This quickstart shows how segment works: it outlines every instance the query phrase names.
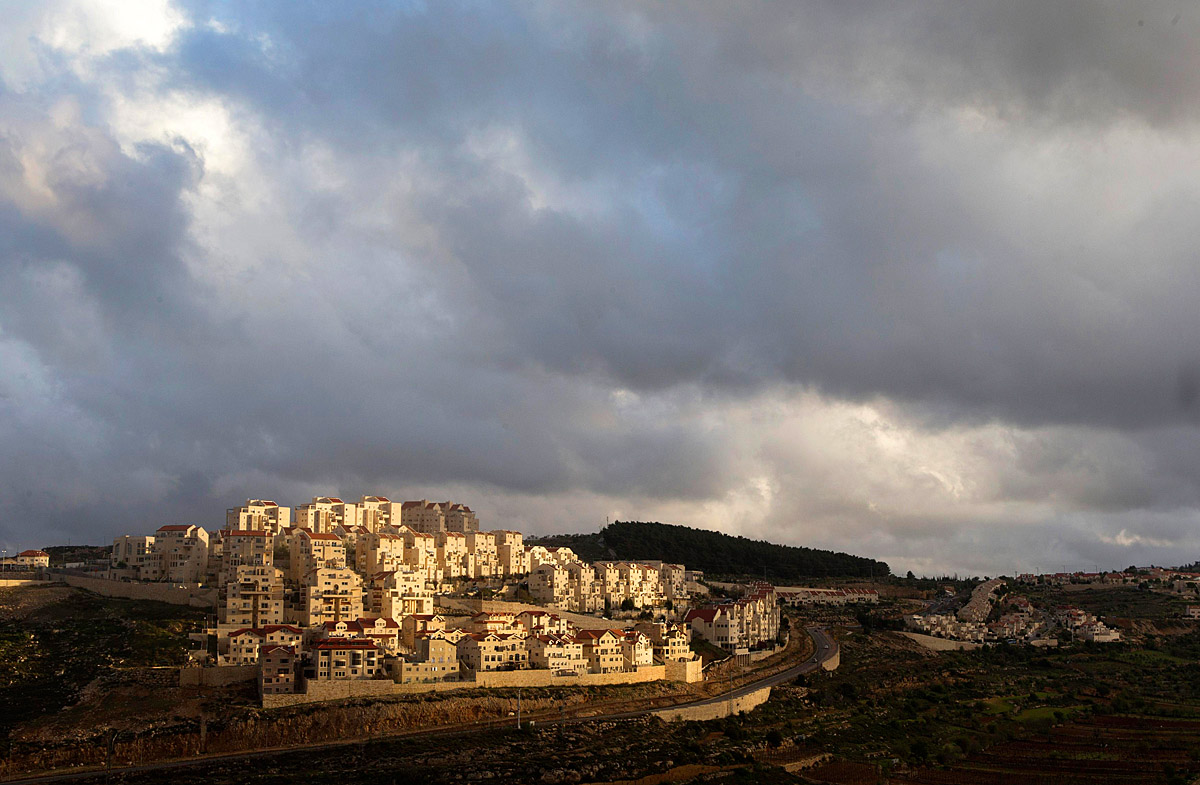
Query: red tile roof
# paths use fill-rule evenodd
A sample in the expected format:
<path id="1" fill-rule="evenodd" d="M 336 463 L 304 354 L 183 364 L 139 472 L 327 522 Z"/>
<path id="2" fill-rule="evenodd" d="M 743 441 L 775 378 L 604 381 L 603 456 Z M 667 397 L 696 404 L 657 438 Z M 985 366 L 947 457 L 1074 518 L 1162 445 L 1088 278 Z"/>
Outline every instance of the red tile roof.
<path id="1" fill-rule="evenodd" d="M 317 533 L 302 528 L 301 533 L 310 539 L 315 540 L 327 540 L 340 541 L 338 537 L 335 535 L 327 533 Z"/>

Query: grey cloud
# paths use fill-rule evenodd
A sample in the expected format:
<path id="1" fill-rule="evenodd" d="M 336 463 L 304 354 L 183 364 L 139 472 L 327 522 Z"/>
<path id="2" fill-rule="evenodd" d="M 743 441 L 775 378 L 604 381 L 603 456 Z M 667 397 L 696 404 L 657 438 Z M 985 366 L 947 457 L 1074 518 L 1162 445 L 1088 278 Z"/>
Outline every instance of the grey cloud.
<path id="1" fill-rule="evenodd" d="M 1142 514 L 1188 516 L 1200 501 L 1194 471 L 1196 334 L 1193 187 L 1150 158 L 1140 171 L 1099 154 L 1188 139 L 1197 70 L 1188 36 L 1200 17 L 1135 13 L 1130 6 L 805 3 L 799 6 L 441 6 L 411 13 L 282 6 L 190 7 L 195 24 L 167 52 L 120 52 L 94 65 L 96 75 L 48 80 L 37 94 L 0 93 L 0 167 L 8 178 L 23 165 L 19 145 L 52 130 L 61 152 L 46 159 L 56 206 L 40 210 L 0 197 L 0 338 L 42 374 L 54 398 L 32 418 L 27 390 L 7 410 L 13 438 L 39 433 L 38 447 L 3 453 L 5 495 L 37 490 L 0 536 L 15 541 L 34 531 L 115 533 L 137 520 L 178 516 L 209 521 L 240 496 L 335 491 L 473 488 L 492 497 L 634 500 L 643 508 L 724 500 L 760 471 L 793 481 L 762 519 L 738 524 L 782 539 L 812 536 L 804 521 L 837 520 L 903 559 L 916 553 L 885 532 L 964 532 L 946 546 L 965 560 L 979 516 L 880 521 L 867 502 L 887 485 L 931 493 L 937 484 L 918 472 L 860 477 L 740 438 L 732 411 L 747 401 L 787 400 L 798 389 L 818 389 L 831 399 L 893 402 L 926 434 L 998 421 L 1039 433 L 1011 455 L 980 449 L 994 503 L 1116 518 L 1102 529 L 1148 526 Z M 128 148 L 110 96 L 137 101 L 150 71 L 158 92 L 219 101 L 246 138 L 264 204 L 203 190 L 220 182 L 201 149 L 178 139 Z M 1065 556 L 1119 558 L 1123 546 L 1067 541 L 1085 524 L 1048 521 Z M 1165 188 L 1149 205 L 1124 197 L 1128 173 Z M 48 119 L 55 100 L 71 97 L 85 109 L 65 128 Z M 79 488 L 69 501 L 45 501 L 64 472 Z M 1015 169 L 1030 155 L 1043 156 L 1043 178 Z M 965 109 L 987 118 L 984 132 L 963 130 Z M 0 367 L 0 383 L 33 384 Z M 246 248 L 266 249 L 249 262 L 231 260 Z M 317 156 L 333 175 L 313 174 Z"/>

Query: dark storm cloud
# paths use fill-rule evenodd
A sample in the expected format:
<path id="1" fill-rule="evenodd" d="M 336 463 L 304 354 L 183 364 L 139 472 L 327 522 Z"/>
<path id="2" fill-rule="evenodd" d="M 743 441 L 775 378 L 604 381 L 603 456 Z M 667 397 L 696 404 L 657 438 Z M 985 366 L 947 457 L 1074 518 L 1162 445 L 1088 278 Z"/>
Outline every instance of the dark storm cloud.
<path id="1" fill-rule="evenodd" d="M 1187 159 L 1200 84 L 1193 41 L 1200 19 L 1186 9 L 1034 2 L 990 6 L 817 3 L 670 5 L 405 6 L 352 13 L 330 6 L 189 6 L 189 22 L 163 50 L 133 45 L 89 59 L 43 44 L 35 87 L 0 72 L 0 174 L 0 401 L 4 495 L 20 500 L 20 519 L 0 521 L 0 539 L 31 544 L 31 532 L 114 534 L 180 516 L 209 523 L 240 496 L 275 495 L 292 504 L 313 493 L 465 487 L 496 496 L 625 499 L 648 510 L 726 502 L 749 488 L 777 486 L 736 525 L 779 540 L 807 539 L 816 520 L 913 560 L 927 534 L 963 555 L 1012 508 L 1056 532 L 1065 558 L 1109 556 L 1171 538 L 1196 507 L 1197 287 L 1194 156 Z M 831 401 L 894 404 L 919 447 L 944 452 L 896 471 L 872 436 L 842 463 L 785 445 L 773 416 L 807 388 Z M 941 434 L 997 426 L 1016 430 L 1004 445 Z M 169 115 L 180 106 L 212 121 L 200 131 Z M 943 514 L 921 504 L 923 495 L 966 506 Z M 573 521 L 549 519 L 531 525 L 572 529 Z M 1073 515 L 1101 515 L 1093 530 Z"/>

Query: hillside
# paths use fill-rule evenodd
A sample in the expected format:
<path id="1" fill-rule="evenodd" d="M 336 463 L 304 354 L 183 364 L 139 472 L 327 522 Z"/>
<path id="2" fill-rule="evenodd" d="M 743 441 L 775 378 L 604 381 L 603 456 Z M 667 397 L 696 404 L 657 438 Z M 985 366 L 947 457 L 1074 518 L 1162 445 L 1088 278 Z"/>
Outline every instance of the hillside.
<path id="1" fill-rule="evenodd" d="M 532 544 L 569 547 L 582 558 L 589 561 L 609 559 L 657 559 L 686 565 L 690 569 L 701 570 L 711 575 L 742 575 L 759 577 L 778 582 L 797 579 L 832 576 L 879 577 L 891 574 L 887 563 L 845 553 L 776 544 L 681 526 L 651 522 L 626 522 L 616 521 L 595 534 L 554 535 L 528 540 Z"/>

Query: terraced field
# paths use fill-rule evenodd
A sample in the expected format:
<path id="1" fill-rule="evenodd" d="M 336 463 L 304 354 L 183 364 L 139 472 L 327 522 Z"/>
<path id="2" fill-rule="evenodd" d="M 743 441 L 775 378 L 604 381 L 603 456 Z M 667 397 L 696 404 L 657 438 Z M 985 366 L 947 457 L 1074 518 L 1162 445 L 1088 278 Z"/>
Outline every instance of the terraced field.
<path id="1" fill-rule="evenodd" d="M 973 754 L 949 767 L 919 770 L 907 775 L 892 776 L 892 782 L 920 783 L 924 785 L 1089 785 L 1095 783 L 1114 783 L 1118 785 L 1154 785 L 1189 782 L 1200 774 L 1200 721 L 1129 715 L 1123 716 L 1095 716 L 1054 728 L 1041 737 L 998 744 L 983 752 Z"/>

